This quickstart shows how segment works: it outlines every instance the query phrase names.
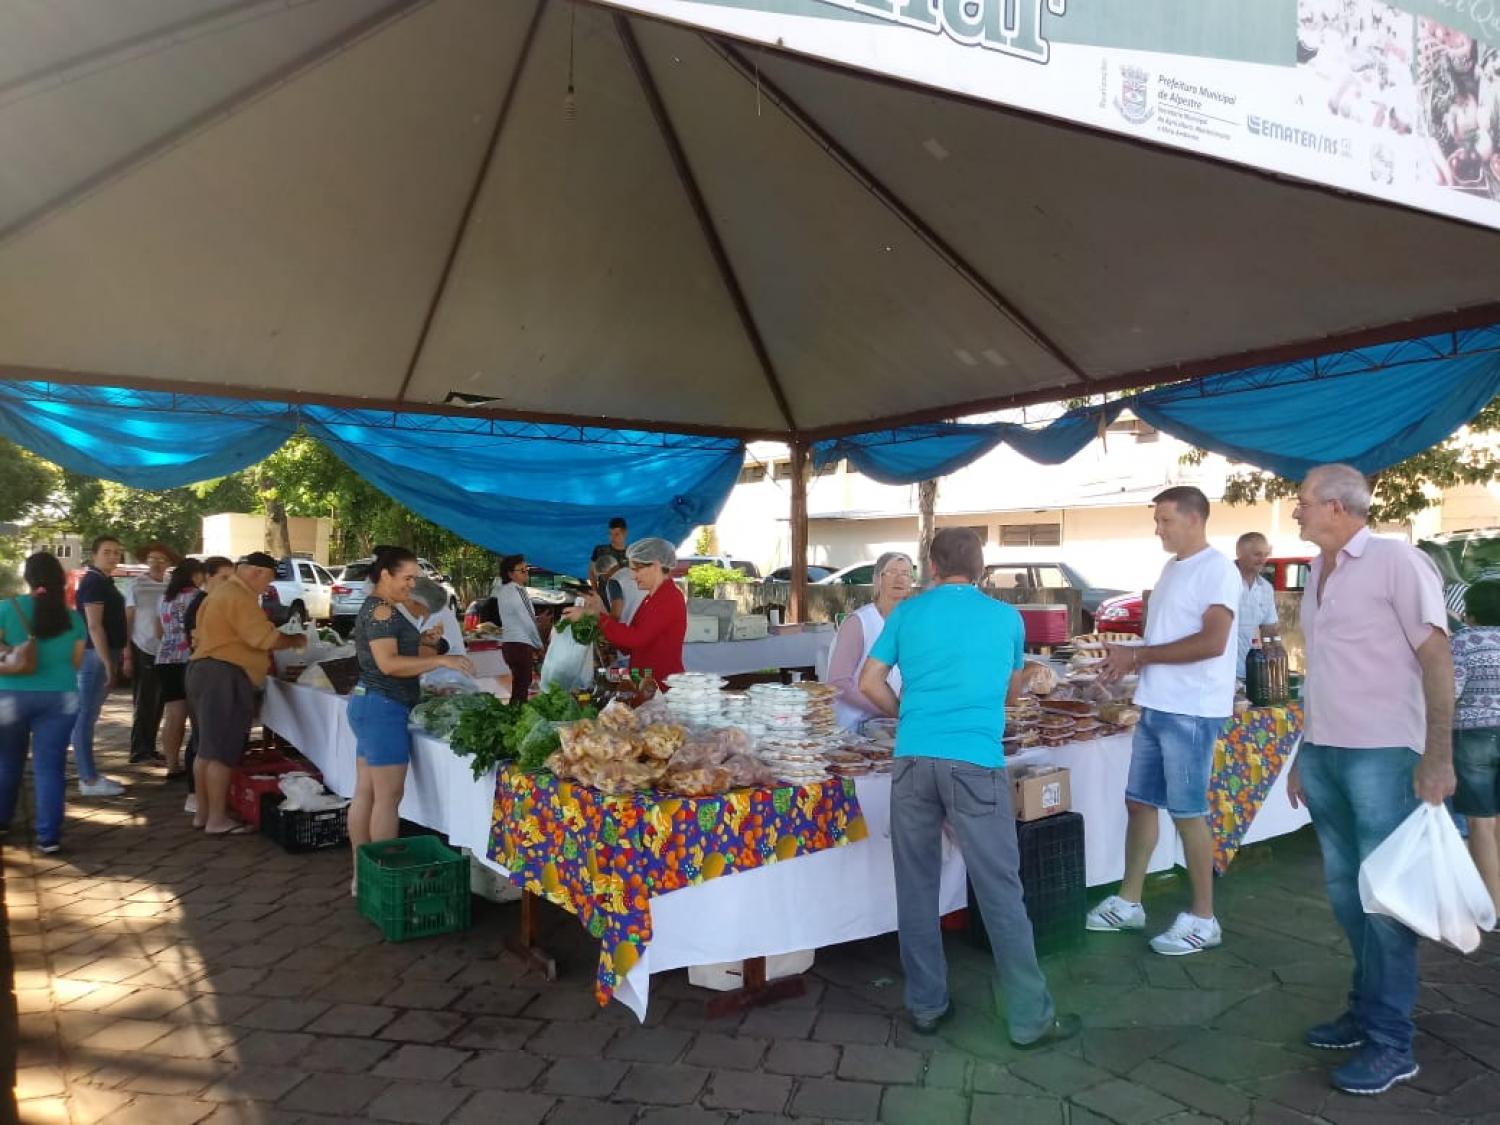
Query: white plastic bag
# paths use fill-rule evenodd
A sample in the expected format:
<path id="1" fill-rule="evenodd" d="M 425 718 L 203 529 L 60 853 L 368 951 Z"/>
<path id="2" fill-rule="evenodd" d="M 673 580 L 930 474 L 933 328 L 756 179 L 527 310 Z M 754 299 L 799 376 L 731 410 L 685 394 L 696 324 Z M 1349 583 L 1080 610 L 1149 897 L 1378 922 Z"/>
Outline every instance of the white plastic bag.
<path id="1" fill-rule="evenodd" d="M 1364 860 L 1359 871 L 1359 887 L 1364 911 L 1394 917 L 1419 934 L 1469 954 L 1480 945 L 1480 930 L 1494 930 L 1496 923 L 1494 904 L 1445 806 L 1423 803 Z"/>
<path id="2" fill-rule="evenodd" d="M 470 677 L 457 670 L 444 667 L 431 670 L 420 677 L 420 685 L 423 691 L 429 695 L 462 695 L 483 693 L 483 688 Z"/>
<path id="3" fill-rule="evenodd" d="M 554 630 L 540 674 L 540 684 L 543 689 L 556 685 L 570 691 L 587 689 L 591 686 L 594 669 L 594 646 L 580 644 L 569 630 L 558 631 Z"/>

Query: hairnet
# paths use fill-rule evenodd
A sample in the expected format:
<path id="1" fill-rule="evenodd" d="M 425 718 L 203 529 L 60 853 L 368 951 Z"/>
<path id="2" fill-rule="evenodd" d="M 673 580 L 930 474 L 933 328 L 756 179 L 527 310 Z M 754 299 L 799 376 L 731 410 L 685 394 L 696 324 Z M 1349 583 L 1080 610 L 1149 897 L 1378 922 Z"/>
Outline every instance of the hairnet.
<path id="1" fill-rule="evenodd" d="M 675 565 L 677 560 L 675 547 L 669 542 L 661 538 L 649 537 L 632 542 L 626 549 L 627 558 L 630 562 L 643 564 L 658 563 L 669 569 Z"/>
<path id="2" fill-rule="evenodd" d="M 425 576 L 416 578 L 412 588 L 412 597 L 425 605 L 430 613 L 435 613 L 440 611 L 446 606 L 448 599 L 447 593 L 440 584 Z"/>

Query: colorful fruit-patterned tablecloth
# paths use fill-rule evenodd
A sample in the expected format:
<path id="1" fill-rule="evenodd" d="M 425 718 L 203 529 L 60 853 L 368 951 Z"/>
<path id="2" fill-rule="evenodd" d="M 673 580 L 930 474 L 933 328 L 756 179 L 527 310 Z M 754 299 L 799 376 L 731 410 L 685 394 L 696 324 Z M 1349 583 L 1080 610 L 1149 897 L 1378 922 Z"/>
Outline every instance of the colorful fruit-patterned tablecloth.
<path id="1" fill-rule="evenodd" d="M 800 788 L 738 790 L 715 798 L 677 799 L 639 793 L 613 796 L 545 773 L 529 774 L 510 767 L 499 772 L 488 856 L 510 872 L 512 880 L 577 915 L 588 932 L 602 941 L 595 996 L 606 1005 L 620 979 L 632 969 L 652 936 L 650 897 L 727 875 L 865 839 L 866 828 L 852 782 L 835 780 Z"/>
<path id="2" fill-rule="evenodd" d="M 1247 831 L 1301 737 L 1304 719 L 1300 702 L 1282 706 L 1254 708 L 1232 720 L 1216 745 L 1209 797 L 1210 821 L 1214 836 L 1216 869 L 1222 874 L 1233 859 Z"/>

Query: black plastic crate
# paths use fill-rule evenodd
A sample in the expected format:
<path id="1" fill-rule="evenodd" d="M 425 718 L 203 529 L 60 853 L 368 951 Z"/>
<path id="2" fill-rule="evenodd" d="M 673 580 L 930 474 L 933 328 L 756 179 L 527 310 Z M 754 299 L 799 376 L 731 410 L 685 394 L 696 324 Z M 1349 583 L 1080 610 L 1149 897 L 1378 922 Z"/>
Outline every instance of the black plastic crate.
<path id="1" fill-rule="evenodd" d="M 260 830 L 289 852 L 304 852 L 348 845 L 348 806 L 330 810 L 316 811 L 283 811 L 279 807 L 283 795 L 279 794 L 263 796 L 261 806 Z"/>
<path id="2" fill-rule="evenodd" d="M 1027 822 L 1016 822 L 1020 872 L 1026 910 L 1032 924 L 1037 952 L 1050 953 L 1074 948 L 1082 943 L 1087 905 L 1085 872 L 1084 821 L 1081 813 L 1069 812 Z M 968 888 L 969 938 L 978 946 L 989 949 L 989 940 L 971 883 Z"/>

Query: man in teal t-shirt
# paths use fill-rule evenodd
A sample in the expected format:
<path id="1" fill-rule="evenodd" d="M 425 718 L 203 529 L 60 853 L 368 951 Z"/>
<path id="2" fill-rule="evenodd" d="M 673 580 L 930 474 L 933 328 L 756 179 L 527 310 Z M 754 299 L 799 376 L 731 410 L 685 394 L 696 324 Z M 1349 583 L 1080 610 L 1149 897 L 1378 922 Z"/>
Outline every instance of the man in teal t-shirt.
<path id="1" fill-rule="evenodd" d="M 1024 626 L 1016 609 L 981 592 L 976 584 L 983 570 L 982 547 L 973 530 L 951 527 L 935 534 L 930 553 L 931 589 L 893 609 L 862 670 L 859 689 L 886 713 L 900 718 L 892 779 L 891 822 L 901 953 L 906 980 L 906 1001 L 915 1030 L 930 1034 L 951 1011 L 938 911 L 943 821 L 954 828 L 991 942 L 1012 1045 L 1025 1049 L 1073 1037 L 1081 1027 L 1077 1015 L 1058 1016 L 1037 962 L 1031 926 L 1023 903 L 1015 822 L 1001 743 L 1006 703 L 1019 693 L 1017 673 L 1023 665 Z M 899 667 L 903 686 L 899 702 L 885 680 L 892 667 Z"/>

